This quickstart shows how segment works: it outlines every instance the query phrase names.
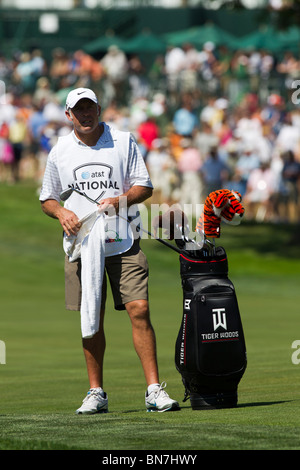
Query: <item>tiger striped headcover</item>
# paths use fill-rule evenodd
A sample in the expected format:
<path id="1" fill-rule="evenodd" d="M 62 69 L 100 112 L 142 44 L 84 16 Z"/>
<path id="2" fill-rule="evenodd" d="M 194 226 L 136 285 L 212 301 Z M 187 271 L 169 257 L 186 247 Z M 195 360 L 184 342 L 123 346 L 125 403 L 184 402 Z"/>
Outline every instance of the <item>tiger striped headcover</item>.
<path id="1" fill-rule="evenodd" d="M 220 229 L 221 221 L 234 225 L 238 225 L 240 222 L 245 210 L 241 203 L 242 197 L 239 192 L 226 189 L 221 189 L 210 193 L 205 201 L 204 210 L 197 223 L 196 230 L 199 234 L 203 234 L 208 237 L 216 238 L 220 238 Z"/>

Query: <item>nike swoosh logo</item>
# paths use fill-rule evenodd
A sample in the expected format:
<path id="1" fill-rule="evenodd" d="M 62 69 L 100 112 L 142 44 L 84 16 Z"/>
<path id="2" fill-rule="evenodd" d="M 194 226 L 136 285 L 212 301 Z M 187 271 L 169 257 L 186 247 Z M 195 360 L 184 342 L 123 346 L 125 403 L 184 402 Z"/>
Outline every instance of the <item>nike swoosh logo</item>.
<path id="1" fill-rule="evenodd" d="M 156 403 L 157 402 L 152 403 L 148 402 L 148 405 L 155 407 L 157 406 Z"/>
<path id="2" fill-rule="evenodd" d="M 78 92 L 77 95 L 79 95 L 84 93 L 86 92 Z"/>

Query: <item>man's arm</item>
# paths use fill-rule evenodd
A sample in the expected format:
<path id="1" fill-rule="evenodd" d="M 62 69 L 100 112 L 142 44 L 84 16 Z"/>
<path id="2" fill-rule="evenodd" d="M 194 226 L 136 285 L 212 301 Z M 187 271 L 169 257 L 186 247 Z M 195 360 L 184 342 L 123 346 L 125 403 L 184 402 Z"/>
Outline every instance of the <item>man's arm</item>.
<path id="1" fill-rule="evenodd" d="M 56 197 L 61 191 L 62 189 L 56 161 L 56 145 L 50 152 L 48 158 L 43 181 L 43 185 L 40 197 L 41 207 L 44 213 L 50 217 L 58 219 L 63 229 L 68 236 L 72 234 L 76 235 L 80 227 L 78 223 L 78 218 L 76 214 L 64 208 Z"/>
<path id="2" fill-rule="evenodd" d="M 41 206 L 44 213 L 50 217 L 55 218 L 53 219 L 58 219 L 61 225 L 67 236 L 71 235 L 76 235 L 79 230 L 81 225 L 77 216 L 75 213 L 61 206 L 59 202 L 53 199 L 49 199 L 41 202 Z"/>
<path id="3" fill-rule="evenodd" d="M 107 208 L 112 207 L 114 208 L 116 214 L 118 214 L 120 206 L 120 198 L 127 198 L 127 208 L 134 204 L 137 204 L 143 202 L 150 197 L 151 197 L 153 190 L 151 187 L 141 186 L 136 185 L 131 187 L 128 191 L 120 196 L 111 198 L 107 198 L 102 200 L 98 203 L 100 213 L 101 212 L 105 212 Z M 121 205 L 124 206 L 124 204 Z"/>

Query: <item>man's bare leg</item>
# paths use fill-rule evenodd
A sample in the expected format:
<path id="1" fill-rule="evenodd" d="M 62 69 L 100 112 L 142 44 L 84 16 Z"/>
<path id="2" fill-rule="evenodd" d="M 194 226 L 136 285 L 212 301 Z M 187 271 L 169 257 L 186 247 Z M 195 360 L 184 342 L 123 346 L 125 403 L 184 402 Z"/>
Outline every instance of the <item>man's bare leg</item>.
<path id="1" fill-rule="evenodd" d="M 103 388 L 103 363 L 106 344 L 103 323 L 104 325 L 104 311 L 101 311 L 100 317 L 100 321 L 99 330 L 92 338 L 83 338 L 82 341 L 83 349 L 86 362 L 87 370 L 90 386 L 90 388 L 95 388 L 99 387 Z"/>
<path id="2" fill-rule="evenodd" d="M 150 319 L 149 306 L 147 300 L 138 300 L 136 301 L 128 302 L 125 306 L 130 318 L 132 326 L 132 334 L 134 347 L 141 362 L 143 369 L 147 385 L 155 383 L 159 383 L 159 379 L 156 350 L 156 340 L 154 331 Z"/>

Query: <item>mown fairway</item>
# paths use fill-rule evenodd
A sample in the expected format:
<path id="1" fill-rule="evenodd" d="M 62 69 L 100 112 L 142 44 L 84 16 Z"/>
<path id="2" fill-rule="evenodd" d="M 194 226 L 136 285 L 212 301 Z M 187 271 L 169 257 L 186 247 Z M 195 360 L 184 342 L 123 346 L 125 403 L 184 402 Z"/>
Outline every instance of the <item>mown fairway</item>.
<path id="1" fill-rule="evenodd" d="M 300 449 L 300 403 L 299 384 L 300 364 L 292 363 L 293 342 L 300 339 L 299 316 L 300 294 L 299 286 L 300 270 L 300 259 L 299 227 L 270 226 L 243 224 L 239 227 L 223 226 L 220 243 L 226 248 L 229 260 L 229 274 L 236 287 L 247 345 L 248 367 L 239 387 L 239 403 L 236 409 L 202 411 L 192 411 L 189 401 L 182 404 L 184 392 L 180 377 L 174 366 L 174 347 L 182 316 L 182 295 L 177 254 L 152 240 L 143 240 L 142 245 L 150 264 L 150 302 L 153 323 L 156 330 L 161 381 L 167 381 L 169 394 L 180 401 L 183 409 L 175 413 L 146 413 L 144 403 L 145 384 L 142 370 L 132 345 L 129 321 L 126 313 L 114 311 L 109 297 L 106 319 L 107 348 L 105 363 L 105 388 L 109 398 L 109 411 L 108 415 L 78 416 L 74 413 L 87 392 L 88 384 L 81 346 L 79 318 L 77 313 L 66 311 L 64 307 L 64 287 L 62 237 L 58 222 L 47 217 L 41 212 L 35 186 L 30 184 L 8 186 L 1 184 L 0 189 L 0 249 L 1 257 L 0 300 L 0 339 L 6 343 L 6 364 L 0 364 L 0 449 L 187 450 L 217 450 Z"/>

